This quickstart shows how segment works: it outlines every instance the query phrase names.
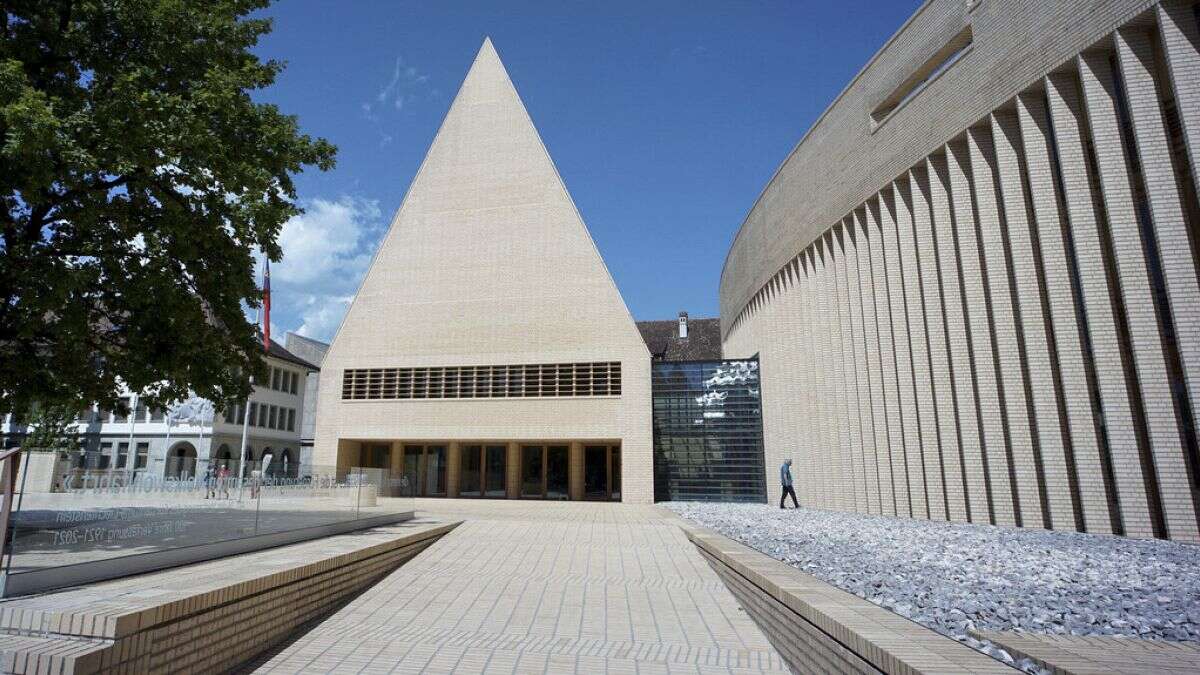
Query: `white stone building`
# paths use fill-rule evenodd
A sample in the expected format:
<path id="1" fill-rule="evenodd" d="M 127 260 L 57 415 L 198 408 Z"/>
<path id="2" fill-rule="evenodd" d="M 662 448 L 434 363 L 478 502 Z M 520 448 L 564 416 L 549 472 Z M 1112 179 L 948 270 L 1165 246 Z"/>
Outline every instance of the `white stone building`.
<path id="1" fill-rule="evenodd" d="M 244 406 L 232 410 L 212 412 L 211 405 L 202 399 L 193 399 L 194 406 L 172 406 L 172 414 L 160 409 L 150 409 L 129 391 L 123 395 L 132 414 L 123 415 L 93 406 L 79 412 L 76 419 L 84 451 L 67 460 L 73 468 L 93 470 L 125 470 L 144 471 L 150 476 L 172 478 L 198 475 L 213 461 L 236 473 L 240 455 Z M 301 452 L 300 441 L 307 376 L 318 368 L 273 342 L 266 359 L 269 369 L 269 381 L 255 387 L 249 403 L 250 421 L 246 454 L 247 462 L 260 463 L 270 454 L 267 473 L 296 476 L 301 466 L 310 464 Z M 9 415 L 3 421 L 0 431 L 6 447 L 18 445 L 29 427 Z"/>

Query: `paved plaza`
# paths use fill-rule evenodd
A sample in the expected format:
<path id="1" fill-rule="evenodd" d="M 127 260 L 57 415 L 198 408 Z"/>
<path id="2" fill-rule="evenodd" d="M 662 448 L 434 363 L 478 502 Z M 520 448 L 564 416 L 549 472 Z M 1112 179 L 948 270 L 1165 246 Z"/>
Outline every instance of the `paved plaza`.
<path id="1" fill-rule="evenodd" d="M 417 500 L 418 521 L 461 520 L 465 523 L 260 665 L 260 672 L 590 673 L 787 673 L 782 659 L 681 531 L 655 507 L 600 503 Z"/>

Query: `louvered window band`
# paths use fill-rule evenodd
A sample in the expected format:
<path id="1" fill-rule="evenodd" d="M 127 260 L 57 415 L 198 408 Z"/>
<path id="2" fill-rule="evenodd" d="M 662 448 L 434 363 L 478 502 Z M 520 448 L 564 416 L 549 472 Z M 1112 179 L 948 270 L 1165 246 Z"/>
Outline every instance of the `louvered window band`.
<path id="1" fill-rule="evenodd" d="M 617 362 L 592 362 L 586 363 L 508 365 L 349 369 L 343 371 L 342 400 L 458 399 L 611 396 L 621 394 L 621 364 Z"/>

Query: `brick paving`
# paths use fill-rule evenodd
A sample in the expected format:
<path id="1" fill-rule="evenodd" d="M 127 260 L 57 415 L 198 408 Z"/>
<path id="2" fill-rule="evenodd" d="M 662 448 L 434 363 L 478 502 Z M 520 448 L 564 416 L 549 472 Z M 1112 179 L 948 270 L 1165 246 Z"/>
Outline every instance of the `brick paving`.
<path id="1" fill-rule="evenodd" d="M 431 520 L 464 520 L 462 525 L 264 663 L 259 672 L 593 673 L 787 673 L 783 660 L 679 528 L 652 507 L 617 504 L 441 500 L 418 500 L 418 516 Z"/>

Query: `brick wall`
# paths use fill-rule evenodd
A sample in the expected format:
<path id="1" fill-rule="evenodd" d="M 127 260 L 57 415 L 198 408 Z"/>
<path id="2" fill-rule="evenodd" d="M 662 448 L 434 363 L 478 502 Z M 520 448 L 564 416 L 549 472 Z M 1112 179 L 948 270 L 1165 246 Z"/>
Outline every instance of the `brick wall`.
<path id="1" fill-rule="evenodd" d="M 1073 1 L 984 0 L 978 3 L 931 0 L 888 42 L 809 131 L 766 188 L 739 231 L 722 271 L 721 302 L 726 354 L 760 353 L 764 379 L 764 433 L 770 483 L 780 461 L 796 461 L 797 489 L 805 505 L 871 513 L 1200 541 L 1200 275 L 1200 202 L 1197 198 L 1197 131 L 1200 127 L 1200 24 L 1194 0 L 1092 2 L 1085 13 Z M 971 43 L 940 71 L 931 57 L 969 33 Z M 871 114 L 883 102 L 894 102 L 925 74 L 929 78 L 889 114 Z"/>

